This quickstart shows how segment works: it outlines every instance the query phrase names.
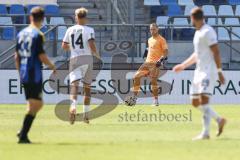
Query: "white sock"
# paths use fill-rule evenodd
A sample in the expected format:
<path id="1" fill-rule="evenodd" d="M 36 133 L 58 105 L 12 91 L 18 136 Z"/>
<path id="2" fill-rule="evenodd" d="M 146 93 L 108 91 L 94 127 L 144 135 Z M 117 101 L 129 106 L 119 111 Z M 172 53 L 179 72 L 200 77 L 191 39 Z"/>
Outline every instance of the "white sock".
<path id="1" fill-rule="evenodd" d="M 215 112 L 213 108 L 209 106 L 209 113 L 213 119 L 214 118 L 218 123 L 221 119 L 221 117 L 217 114 L 219 113 Z"/>
<path id="2" fill-rule="evenodd" d="M 210 130 L 211 116 L 209 110 L 209 106 L 207 105 L 203 105 L 199 107 L 199 108 L 203 114 L 203 129 L 202 134 L 205 135 L 209 135 Z"/>
<path id="3" fill-rule="evenodd" d="M 77 100 L 72 100 L 71 108 L 75 108 L 76 110 L 77 104 Z"/>
<path id="4" fill-rule="evenodd" d="M 86 113 L 90 111 L 90 106 L 88 105 L 83 105 L 83 112 Z"/>

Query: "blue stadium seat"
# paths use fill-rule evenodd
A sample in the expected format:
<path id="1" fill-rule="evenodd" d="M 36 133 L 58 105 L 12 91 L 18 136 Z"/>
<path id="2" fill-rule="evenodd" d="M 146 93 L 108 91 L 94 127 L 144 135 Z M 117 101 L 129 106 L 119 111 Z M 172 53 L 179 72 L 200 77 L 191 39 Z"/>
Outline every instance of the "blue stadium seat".
<path id="1" fill-rule="evenodd" d="M 240 27 L 232 27 L 232 31 L 234 34 L 231 34 L 232 41 L 233 40 L 240 40 Z M 237 18 L 226 18 L 225 21 L 225 25 L 239 25 L 240 23 L 239 24 L 239 19 Z M 239 36 L 236 36 L 237 34 Z M 236 35 L 234 35 L 235 33 Z"/>
<path id="2" fill-rule="evenodd" d="M 237 18 L 225 18 L 225 24 L 228 25 L 239 25 L 239 19 Z"/>
<path id="3" fill-rule="evenodd" d="M 228 32 L 226 28 L 222 27 L 218 27 L 217 29 L 218 39 L 222 41 L 230 40 L 230 37 Z M 211 25 L 217 25 L 215 24 L 220 25 L 224 24 L 222 23 L 222 19 L 220 18 L 217 19 L 217 23 L 216 20 L 216 18 L 208 18 L 208 24 Z"/>
<path id="4" fill-rule="evenodd" d="M 174 28 L 186 28 L 187 25 L 189 25 L 187 18 L 174 18 L 173 23 L 174 24 L 172 25 L 179 26 Z M 185 26 L 186 27 L 181 27 L 181 26 Z"/>
<path id="5" fill-rule="evenodd" d="M 219 8 L 218 15 L 221 16 L 234 16 L 233 9 L 231 5 L 220 5 Z"/>
<path id="6" fill-rule="evenodd" d="M 24 7 L 25 6 L 17 4 L 15 5 L 11 5 L 10 8 L 10 14 L 25 14 Z M 13 22 L 16 24 L 23 24 L 24 22 L 24 17 L 22 16 L 16 16 L 18 17 L 13 17 Z"/>
<path id="7" fill-rule="evenodd" d="M 160 31 L 161 35 L 168 38 L 168 28 L 167 30 L 165 26 L 169 24 L 168 23 L 169 17 L 167 16 L 158 16 L 156 22 L 160 29 Z"/>
<path id="8" fill-rule="evenodd" d="M 232 40 L 237 40 L 238 41 L 240 40 L 240 27 L 234 27 L 232 28 L 232 32 L 235 33 L 231 35 Z M 234 34 L 236 34 L 235 36 Z M 237 36 L 236 36 L 237 35 Z"/>
<path id="9" fill-rule="evenodd" d="M 152 6 L 150 12 L 151 17 L 164 16 L 165 16 L 165 7 L 163 6 Z"/>
<path id="10" fill-rule="evenodd" d="M 0 4 L 0 14 L 7 14 L 7 10 L 6 5 L 2 4 Z"/>
<path id="11" fill-rule="evenodd" d="M 58 25 L 65 24 L 64 19 L 63 17 L 51 17 L 50 20 L 50 24 L 53 25 Z M 58 40 L 62 40 L 63 39 L 67 29 L 67 27 L 63 26 L 59 26 L 57 29 Z M 51 32 L 50 35 L 50 39 L 54 39 L 55 34 L 53 33 L 55 32 Z"/>
<path id="12" fill-rule="evenodd" d="M 228 3 L 231 5 L 240 5 L 240 0 L 228 0 Z"/>
<path id="13" fill-rule="evenodd" d="M 173 35 L 175 40 L 192 40 L 193 38 L 194 33 L 195 33 L 194 29 L 187 27 L 189 26 L 189 22 L 188 22 L 187 18 L 174 18 L 173 22 L 174 23 L 172 24 L 176 26 L 174 30 L 174 35 Z"/>
<path id="14" fill-rule="evenodd" d="M 16 5 L 12 5 L 11 4 L 9 13 L 12 14 L 25 14 L 24 7 L 25 6 L 18 4 L 14 4 Z"/>
<path id="15" fill-rule="evenodd" d="M 55 16 L 59 15 L 59 7 L 55 5 L 46 5 L 45 7 L 45 11 L 46 15 L 55 15 Z"/>
<path id="16" fill-rule="evenodd" d="M 216 16 L 217 15 L 216 10 L 214 5 L 203 5 L 202 8 L 204 12 L 205 15 L 208 16 Z"/>
<path id="17" fill-rule="evenodd" d="M 160 0 L 160 4 L 163 5 L 169 5 L 176 4 L 174 5 L 178 4 L 177 0 Z"/>
<path id="18" fill-rule="evenodd" d="M 144 5 L 151 6 L 160 6 L 160 1 L 158 0 L 144 0 Z"/>
<path id="19" fill-rule="evenodd" d="M 194 4 L 193 0 L 178 0 L 178 4 L 181 5 L 188 6 L 186 5 L 190 6 L 193 6 Z"/>
<path id="20" fill-rule="evenodd" d="M 10 26 L 8 27 L 4 27 L 2 31 L 2 39 L 7 40 L 12 40 L 14 37 L 14 28 Z M 10 25 L 14 24 L 12 22 L 12 18 L 10 17 L 0 17 L 0 25 Z"/>
<path id="21" fill-rule="evenodd" d="M 221 18 L 215 19 L 217 18 L 208 18 L 207 24 L 212 25 L 220 25 L 224 24 L 222 23 L 222 19 Z"/>
<path id="22" fill-rule="evenodd" d="M 166 37 L 167 40 L 169 38 L 168 34 L 169 36 L 168 32 L 168 28 L 167 30 L 166 25 L 168 25 L 169 16 L 168 18 L 168 16 L 158 16 L 156 20 L 156 22 L 158 26 L 160 29 L 160 34 L 165 37 Z"/>
<path id="23" fill-rule="evenodd" d="M 27 14 L 30 14 L 32 8 L 36 7 L 37 6 L 39 5 L 27 5 Z"/>
<path id="24" fill-rule="evenodd" d="M 237 5 L 236 7 L 235 14 L 236 16 L 240 16 L 240 5 Z"/>
<path id="25" fill-rule="evenodd" d="M 167 16 L 158 16 L 156 21 L 157 25 L 167 25 L 168 23 L 169 17 Z"/>
<path id="26" fill-rule="evenodd" d="M 192 5 L 188 5 L 185 7 L 184 14 L 185 16 L 189 16 L 191 12 L 192 9 L 198 6 Z"/>
<path id="27" fill-rule="evenodd" d="M 62 17 L 51 17 L 50 20 L 50 24 L 52 25 L 65 24 L 64 18 Z"/>
<path id="28" fill-rule="evenodd" d="M 226 0 L 212 0 L 212 4 L 215 5 L 224 5 L 228 4 Z"/>
<path id="29" fill-rule="evenodd" d="M 210 4 L 210 1 L 212 0 L 194 0 L 195 5 L 199 6 L 206 5 Z"/>
<path id="30" fill-rule="evenodd" d="M 171 4 L 173 5 L 168 5 L 168 10 L 167 15 L 170 16 L 177 16 L 182 15 L 182 11 L 180 6 L 178 5 Z"/>
<path id="31" fill-rule="evenodd" d="M 13 23 L 12 22 L 12 18 L 10 17 L 0 17 L 0 25 L 12 25 Z"/>
<path id="32" fill-rule="evenodd" d="M 240 40 L 240 27 L 234 27 L 232 28 L 232 32 L 235 33 L 231 35 L 232 36 L 232 40 L 234 40 L 234 41 L 239 41 Z M 234 34 L 236 34 L 235 36 Z M 236 36 L 237 35 L 237 36 Z"/>
<path id="33" fill-rule="evenodd" d="M 230 37 L 228 32 L 226 28 L 222 27 L 218 27 L 218 33 L 217 31 L 218 35 L 218 39 L 221 41 L 229 41 L 230 39 Z"/>
<path id="34" fill-rule="evenodd" d="M 3 32 L 2 39 L 5 40 L 13 40 L 14 38 L 14 28 L 12 27 L 5 27 L 4 29 L 3 27 Z"/>

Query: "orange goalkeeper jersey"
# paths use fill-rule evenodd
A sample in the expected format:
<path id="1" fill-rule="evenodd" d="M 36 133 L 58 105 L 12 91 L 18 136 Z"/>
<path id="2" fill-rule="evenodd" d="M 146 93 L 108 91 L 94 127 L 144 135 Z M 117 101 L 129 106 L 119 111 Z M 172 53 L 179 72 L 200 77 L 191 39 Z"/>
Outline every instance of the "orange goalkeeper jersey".
<path id="1" fill-rule="evenodd" d="M 164 57 L 164 51 L 169 48 L 168 47 L 166 40 L 160 35 L 155 38 L 153 37 L 149 38 L 148 43 L 148 53 L 146 61 L 148 63 L 156 63 L 163 55 Z"/>

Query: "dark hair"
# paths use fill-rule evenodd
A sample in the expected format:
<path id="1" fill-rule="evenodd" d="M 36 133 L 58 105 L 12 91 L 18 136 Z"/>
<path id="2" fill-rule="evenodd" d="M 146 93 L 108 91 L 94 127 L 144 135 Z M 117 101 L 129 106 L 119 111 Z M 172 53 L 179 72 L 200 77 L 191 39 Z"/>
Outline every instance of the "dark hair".
<path id="1" fill-rule="evenodd" d="M 45 15 L 44 10 L 42 7 L 37 6 L 37 7 L 32 8 L 31 11 L 31 16 L 33 17 L 33 21 L 38 22 L 43 21 L 44 17 L 44 13 Z"/>
<path id="2" fill-rule="evenodd" d="M 202 9 L 198 7 L 196 8 L 194 8 L 191 13 L 192 17 L 196 20 L 200 20 L 204 19 L 204 13 Z"/>

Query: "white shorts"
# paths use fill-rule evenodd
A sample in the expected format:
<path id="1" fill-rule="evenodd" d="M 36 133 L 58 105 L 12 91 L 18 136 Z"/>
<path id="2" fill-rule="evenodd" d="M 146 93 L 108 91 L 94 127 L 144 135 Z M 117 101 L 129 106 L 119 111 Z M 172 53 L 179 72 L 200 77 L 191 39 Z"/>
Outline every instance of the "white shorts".
<path id="1" fill-rule="evenodd" d="M 207 96 L 211 96 L 213 94 L 214 88 L 216 84 L 217 81 L 216 74 L 209 72 L 197 71 L 197 69 L 194 73 L 194 77 L 190 92 L 191 96 L 192 99 L 196 98 L 200 98 L 198 97 L 203 94 Z"/>
<path id="2" fill-rule="evenodd" d="M 73 59 L 72 62 L 70 59 L 70 68 L 69 66 L 70 72 L 69 70 L 70 74 L 69 75 L 70 83 L 73 83 L 75 81 L 80 81 L 80 79 L 83 83 L 90 84 L 92 83 L 93 68 L 93 64 L 90 60 L 88 64 L 81 65 L 79 61 L 77 59 Z"/>

